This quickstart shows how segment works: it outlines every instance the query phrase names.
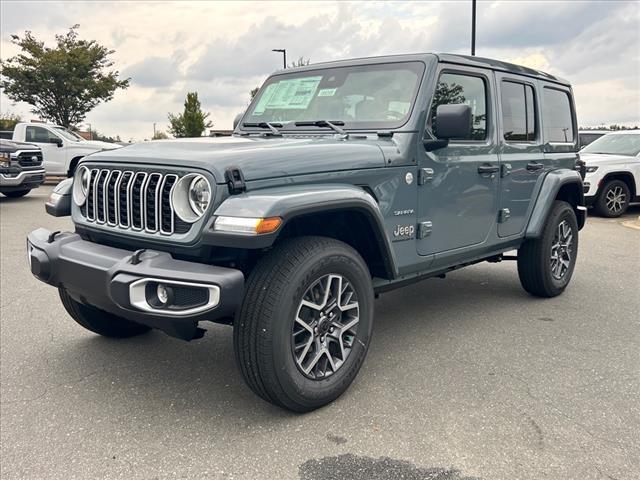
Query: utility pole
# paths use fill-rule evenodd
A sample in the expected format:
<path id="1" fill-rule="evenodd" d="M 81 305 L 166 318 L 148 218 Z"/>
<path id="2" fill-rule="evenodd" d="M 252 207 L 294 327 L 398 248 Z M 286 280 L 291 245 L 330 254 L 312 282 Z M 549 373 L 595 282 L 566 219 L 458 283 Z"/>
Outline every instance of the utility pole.
<path id="1" fill-rule="evenodd" d="M 156 132 L 156 122 L 153 122 L 153 137 L 155 140 Z"/>
<path id="2" fill-rule="evenodd" d="M 476 0 L 472 0 L 472 15 L 471 38 L 471 55 L 475 57 L 475 51 L 476 23 Z"/>
<path id="3" fill-rule="evenodd" d="M 287 68 L 286 53 L 286 49 L 272 49 L 273 52 L 278 52 L 283 54 L 283 66 L 285 70 Z"/>

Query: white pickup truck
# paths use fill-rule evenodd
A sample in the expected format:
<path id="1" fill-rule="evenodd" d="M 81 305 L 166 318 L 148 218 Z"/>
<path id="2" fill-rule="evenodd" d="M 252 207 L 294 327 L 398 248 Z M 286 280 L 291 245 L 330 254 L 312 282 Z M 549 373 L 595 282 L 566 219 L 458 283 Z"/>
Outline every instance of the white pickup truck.
<path id="1" fill-rule="evenodd" d="M 61 126 L 42 123 L 18 123 L 13 132 L 12 141 L 25 142 L 36 145 L 42 150 L 46 175 L 59 175 L 72 176 L 79 159 L 92 153 L 120 148 L 120 145 L 99 141 L 87 141 L 75 133 Z"/>

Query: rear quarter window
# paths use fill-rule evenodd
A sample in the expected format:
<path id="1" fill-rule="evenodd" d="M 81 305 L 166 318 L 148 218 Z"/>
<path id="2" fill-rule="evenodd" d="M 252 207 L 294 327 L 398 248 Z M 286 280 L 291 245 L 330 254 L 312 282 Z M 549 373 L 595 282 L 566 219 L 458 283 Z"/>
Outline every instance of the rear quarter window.
<path id="1" fill-rule="evenodd" d="M 567 92 L 546 86 L 543 90 L 543 108 L 542 106 L 544 135 L 546 143 L 573 143 L 575 140 L 575 133 L 573 123 L 573 118 L 570 98 Z"/>

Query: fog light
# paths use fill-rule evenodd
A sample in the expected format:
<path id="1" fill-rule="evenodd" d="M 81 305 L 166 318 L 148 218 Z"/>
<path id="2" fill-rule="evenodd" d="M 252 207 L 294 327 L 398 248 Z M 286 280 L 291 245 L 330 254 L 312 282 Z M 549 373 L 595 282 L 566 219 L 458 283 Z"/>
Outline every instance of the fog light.
<path id="1" fill-rule="evenodd" d="M 165 307 L 172 303 L 173 295 L 172 289 L 164 284 L 158 283 L 156 290 L 156 295 L 159 302 L 161 306 Z"/>

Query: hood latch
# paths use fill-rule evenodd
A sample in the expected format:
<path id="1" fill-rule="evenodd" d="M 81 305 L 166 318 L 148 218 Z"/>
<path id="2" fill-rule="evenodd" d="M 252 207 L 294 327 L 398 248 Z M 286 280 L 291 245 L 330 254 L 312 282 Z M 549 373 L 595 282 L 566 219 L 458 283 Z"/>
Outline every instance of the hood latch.
<path id="1" fill-rule="evenodd" d="M 243 174 L 239 167 L 232 166 L 227 168 L 225 172 L 225 179 L 229 189 L 230 194 L 236 194 L 244 192 L 246 190 L 246 186 Z"/>

